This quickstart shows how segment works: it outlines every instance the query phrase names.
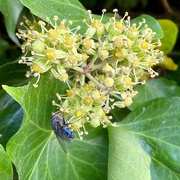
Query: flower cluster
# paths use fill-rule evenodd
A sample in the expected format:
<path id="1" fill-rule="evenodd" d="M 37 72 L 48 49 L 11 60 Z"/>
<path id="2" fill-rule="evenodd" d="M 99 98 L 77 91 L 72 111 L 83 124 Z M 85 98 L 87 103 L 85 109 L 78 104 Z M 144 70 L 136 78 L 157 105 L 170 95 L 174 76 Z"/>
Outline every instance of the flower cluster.
<path id="1" fill-rule="evenodd" d="M 105 24 L 102 21 L 105 9 L 100 20 L 94 19 L 90 11 L 88 11 L 90 22 L 83 20 L 87 27 L 87 29 L 84 35 L 78 34 L 79 26 L 71 30 L 72 21 L 63 20 L 58 24 L 58 17 L 54 15 L 53 23 L 47 18 L 48 25 L 43 21 L 31 22 L 26 19 L 25 24 L 21 23 L 27 30 L 19 30 L 18 37 L 25 40 L 22 46 L 22 52 L 26 54 L 19 62 L 30 66 L 30 72 L 27 73 L 27 76 L 33 75 L 37 78 L 37 82 L 33 85 L 38 88 L 38 82 L 42 73 L 50 71 L 53 77 L 68 84 L 69 88 L 66 95 L 61 95 L 57 94 L 60 104 L 53 101 L 53 104 L 59 107 L 59 111 L 62 111 L 65 118 L 72 122 L 71 128 L 78 131 L 81 137 L 82 132 L 79 130 L 82 126 L 86 132 L 84 125 L 88 121 L 94 128 L 102 124 L 105 126 L 109 123 L 112 117 L 108 115 L 109 111 L 116 106 L 120 108 L 131 106 L 133 97 L 138 93 L 134 90 L 134 86 L 145 83 L 141 78 L 144 73 L 148 73 L 152 77 L 159 75 L 151 68 L 155 65 L 162 59 L 162 52 L 157 49 L 161 45 L 160 40 L 154 41 L 152 40 L 156 33 L 146 24 L 144 19 L 138 24 L 131 24 L 130 19 L 127 12 L 121 20 L 116 18 L 117 11 L 115 8 L 114 15 Z"/>

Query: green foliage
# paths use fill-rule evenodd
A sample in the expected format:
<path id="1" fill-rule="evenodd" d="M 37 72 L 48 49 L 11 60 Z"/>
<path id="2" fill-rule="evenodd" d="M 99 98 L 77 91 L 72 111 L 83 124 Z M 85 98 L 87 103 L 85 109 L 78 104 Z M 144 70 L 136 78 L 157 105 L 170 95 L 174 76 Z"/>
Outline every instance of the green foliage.
<path id="1" fill-rule="evenodd" d="M 0 145 L 0 179 L 4 180 L 8 179 L 6 180 L 12 179 L 13 175 L 12 165 L 11 161 L 8 156 L 2 145 Z"/>
<path id="2" fill-rule="evenodd" d="M 134 103 L 128 108 L 132 110 L 133 110 L 142 104 L 148 101 L 150 101 L 156 98 L 166 98 L 176 96 L 180 96 L 180 88 L 175 82 L 167 80 L 168 79 L 163 78 L 159 78 L 157 79 L 151 80 L 146 83 L 145 85 L 137 86 L 136 89 L 138 92 L 138 93 L 134 98 Z"/>
<path id="3" fill-rule="evenodd" d="M 172 51 L 177 40 L 178 32 L 178 27 L 173 21 L 166 19 L 161 19 L 163 20 L 158 20 L 158 22 L 161 26 L 163 30 L 164 34 L 164 36 L 161 40 L 162 46 L 160 48 L 164 53 L 164 61 L 159 64 L 159 66 L 163 67 L 169 70 L 177 70 L 178 66 L 178 65 L 174 63 L 173 59 L 167 56 Z"/>
<path id="4" fill-rule="evenodd" d="M 161 19 L 163 20 L 158 20 L 158 22 L 161 26 L 163 30 L 164 34 L 164 36 L 161 40 L 162 44 L 163 45 L 159 48 L 166 54 L 170 53 L 173 49 L 177 39 L 178 31 L 179 31 L 177 26 L 173 21 L 166 19 Z"/>
<path id="5" fill-rule="evenodd" d="M 77 179 L 86 177 L 86 179 L 91 179 L 92 176 L 97 179 L 105 179 L 107 174 L 107 131 L 101 128 L 88 130 L 89 134 L 83 141 L 79 140 L 76 134 L 77 138 L 72 143 L 68 145 L 68 154 L 66 155 L 62 150 L 50 125 L 51 114 L 54 110 L 52 104 L 52 100 L 55 99 L 55 94 L 59 92 L 63 93 L 66 88 L 66 84 L 60 82 L 49 77 L 49 74 L 42 76 L 38 89 L 33 87 L 34 80 L 28 85 L 17 88 L 5 86 L 2 86 L 21 106 L 24 110 L 24 114 L 23 123 L 18 133 L 11 138 L 7 145 L 7 152 L 12 161 L 15 165 L 20 179 L 57 179 L 62 176 L 66 179 Z"/>
<path id="6" fill-rule="evenodd" d="M 109 132 L 109 149 L 108 174 L 109 179 L 168 179 L 180 179 L 180 173 L 179 171 L 180 167 L 180 150 L 179 131 L 180 101 L 180 97 L 172 97 L 168 98 L 158 98 L 147 102 L 143 104 L 130 113 L 121 123 L 114 124 L 114 125 L 108 128 Z M 119 168 L 122 171 L 118 171 Z"/>
<path id="7" fill-rule="evenodd" d="M 21 10 L 22 12 L 23 5 L 18 1 L 20 0 L 17 0 L 13 1 L 13 4 L 11 0 L 5 0 L 7 1 L 1 0 L 0 1 L 0 11 L 3 13 L 5 21 L 7 31 L 11 39 L 18 45 L 20 45 L 18 40 L 15 34 L 16 26 L 16 24 L 18 20 Z"/>
<path id="8" fill-rule="evenodd" d="M 67 85 L 51 78 L 48 73 L 42 75 L 37 89 L 32 86 L 36 79 L 32 79 L 27 85 L 27 80 L 24 75 L 26 70 L 24 66 L 17 64 L 16 60 L 14 62 L 8 64 L 0 63 L 0 81 L 6 91 L 0 88 L 0 142 L 6 149 L 1 146 L 0 161 L 0 179 L 6 180 L 13 179 L 12 162 L 15 166 L 18 173 L 19 179 L 88 179 L 127 179 L 156 179 L 160 180 L 169 179 L 180 179 L 180 144 L 179 131 L 180 123 L 179 119 L 180 105 L 180 90 L 176 83 L 163 78 L 152 80 L 147 83 L 136 88 L 139 93 L 134 99 L 129 111 L 117 110 L 112 112 L 113 120 L 118 121 L 105 129 L 101 127 L 95 129 L 89 126 L 87 130 L 89 134 L 83 136 L 84 140 L 80 141 L 76 132 L 76 138 L 71 144 L 67 144 L 68 154 L 64 153 L 61 148 L 50 125 L 51 113 L 56 111 L 52 105 L 52 100 L 56 99 L 56 92 L 61 94 L 66 91 Z M 85 9 L 77 0 L 50 1 L 46 0 L 38 1 L 22 0 L 23 5 L 30 9 L 32 13 L 45 20 L 47 15 L 52 19 L 54 15 L 58 15 L 60 21 L 65 19 L 74 21 L 74 27 L 81 24 L 83 34 L 85 26 L 81 20 L 89 18 Z M 147 15 L 142 15 L 131 22 L 140 22 L 144 17 L 149 25 L 156 33 L 156 38 L 163 38 L 163 33 L 161 28 L 155 19 Z M 17 45 L 18 43 L 15 39 L 14 29 L 22 6 L 18 1 L 14 1 L 17 6 L 18 11 L 11 26 L 5 24 L 11 37 Z M 6 15 L 1 7 L 0 9 L 7 21 L 12 17 L 11 10 L 8 10 Z M 0 38 L 0 44 L 6 51 L 10 45 Z M 0 1 L 4 8 L 8 6 L 9 1 Z M 1 56 L 5 59 L 2 48 Z M 24 116 L 22 121 L 22 109 L 23 107 Z M 15 100 L 11 99 L 10 94 Z M 20 86 L 18 87 L 9 87 L 11 86 Z M 15 4 L 12 8 L 16 7 Z M 8 96 L 5 91 L 9 94 Z"/>
<path id="9" fill-rule="evenodd" d="M 88 19 L 88 15 L 86 9 L 76 0 L 69 0 L 71 1 L 63 0 L 59 1 L 51 0 L 52 1 L 47 0 L 37 1 L 35 4 L 35 1 L 27 0 L 21 0 L 22 4 L 31 10 L 32 14 L 33 14 L 45 20 L 47 16 L 52 20 L 55 14 L 56 15 L 59 17 L 59 21 L 61 21 L 64 19 L 69 20 L 73 20 L 73 24 L 72 27 L 76 27 L 79 25 L 82 27 L 80 31 L 79 32 L 83 33 L 85 29 L 84 27 L 84 23 L 81 21 L 84 19 Z"/>

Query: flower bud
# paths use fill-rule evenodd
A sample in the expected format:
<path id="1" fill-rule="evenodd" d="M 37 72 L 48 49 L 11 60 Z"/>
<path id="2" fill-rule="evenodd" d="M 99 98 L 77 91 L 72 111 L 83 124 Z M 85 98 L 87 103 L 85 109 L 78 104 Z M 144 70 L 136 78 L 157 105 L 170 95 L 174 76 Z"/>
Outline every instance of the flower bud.
<path id="1" fill-rule="evenodd" d="M 114 84 L 114 80 L 112 78 L 108 77 L 104 80 L 104 85 L 107 87 L 112 87 Z"/>
<path id="2" fill-rule="evenodd" d="M 124 43 L 123 39 L 118 37 L 118 39 L 117 37 L 114 41 L 114 46 L 118 48 L 121 48 L 122 47 Z"/>
<path id="3" fill-rule="evenodd" d="M 124 105 L 127 107 L 131 105 L 132 103 L 132 98 L 130 97 L 128 97 L 124 99 Z"/>
<path id="4" fill-rule="evenodd" d="M 68 74 L 66 73 L 61 73 L 63 74 L 59 74 L 59 80 L 63 81 L 65 81 L 63 82 L 68 81 Z"/>
<path id="5" fill-rule="evenodd" d="M 103 71 L 107 72 L 111 72 L 113 69 L 107 62 L 106 64 L 103 68 Z"/>
<path id="6" fill-rule="evenodd" d="M 101 125 L 100 124 L 99 118 L 92 118 L 90 121 L 90 125 L 95 128 Z"/>
<path id="7" fill-rule="evenodd" d="M 39 40 L 35 40 L 32 44 L 32 50 L 36 53 L 43 53 L 45 49 L 45 43 Z"/>
<path id="8" fill-rule="evenodd" d="M 109 55 L 109 52 L 106 50 L 100 50 L 98 55 L 101 60 L 102 60 L 106 59 Z"/>

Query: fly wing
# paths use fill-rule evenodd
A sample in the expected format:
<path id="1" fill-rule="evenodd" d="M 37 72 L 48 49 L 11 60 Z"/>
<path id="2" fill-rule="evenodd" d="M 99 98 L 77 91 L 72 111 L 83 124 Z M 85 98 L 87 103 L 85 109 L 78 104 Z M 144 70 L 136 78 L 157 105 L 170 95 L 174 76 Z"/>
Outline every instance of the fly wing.
<path id="1" fill-rule="evenodd" d="M 65 141 L 64 141 L 60 138 L 58 134 L 56 134 L 56 136 L 58 140 L 60 145 L 65 153 L 67 153 L 67 149 L 66 146 Z"/>

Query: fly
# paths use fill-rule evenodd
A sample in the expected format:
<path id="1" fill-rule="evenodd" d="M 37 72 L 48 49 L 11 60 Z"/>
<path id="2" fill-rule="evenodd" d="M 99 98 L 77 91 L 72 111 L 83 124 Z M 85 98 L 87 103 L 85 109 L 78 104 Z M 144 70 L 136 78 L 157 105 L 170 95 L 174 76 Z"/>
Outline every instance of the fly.
<path id="1" fill-rule="evenodd" d="M 74 134 L 72 130 L 68 127 L 68 123 L 67 125 L 63 117 L 62 112 L 57 112 L 59 113 L 54 114 L 51 119 L 51 121 L 52 129 L 53 129 L 60 144 L 64 152 L 67 153 L 66 145 L 65 145 L 64 141 L 68 142 L 69 144 L 74 137 Z"/>

